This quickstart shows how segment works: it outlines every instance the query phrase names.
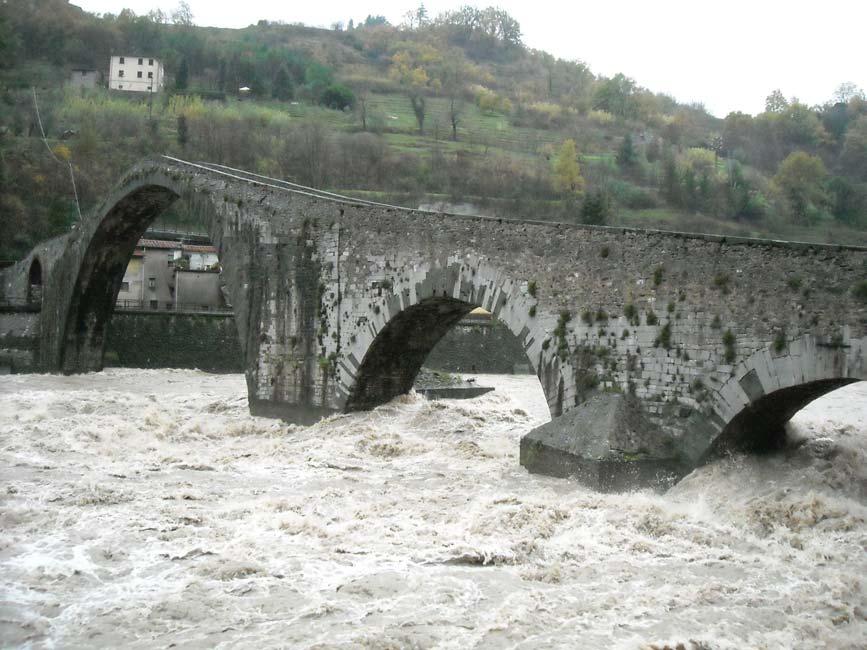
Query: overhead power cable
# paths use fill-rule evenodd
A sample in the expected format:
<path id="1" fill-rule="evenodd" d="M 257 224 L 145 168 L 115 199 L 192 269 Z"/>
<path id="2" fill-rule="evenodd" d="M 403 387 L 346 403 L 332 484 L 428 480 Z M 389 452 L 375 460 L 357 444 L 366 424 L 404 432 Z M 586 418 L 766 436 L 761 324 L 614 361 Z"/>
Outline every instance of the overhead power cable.
<path id="1" fill-rule="evenodd" d="M 32 87 L 34 106 L 41 135 L 42 140 L 52 158 L 59 164 L 65 164 L 68 166 L 76 207 L 79 220 L 81 222 L 82 217 L 72 163 L 68 160 L 64 161 L 59 159 L 47 141 L 46 135 L 44 130 L 38 105 L 36 88 Z"/>

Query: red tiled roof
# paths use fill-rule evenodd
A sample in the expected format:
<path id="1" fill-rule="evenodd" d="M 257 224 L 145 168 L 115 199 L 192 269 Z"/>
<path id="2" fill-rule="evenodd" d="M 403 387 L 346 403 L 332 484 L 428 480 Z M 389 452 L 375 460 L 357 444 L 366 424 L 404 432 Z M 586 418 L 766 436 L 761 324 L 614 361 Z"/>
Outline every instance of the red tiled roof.
<path id="1" fill-rule="evenodd" d="M 210 245 L 185 244 L 180 242 L 164 240 L 148 239 L 140 239 L 136 248 L 179 250 L 195 253 L 208 253 L 217 254 L 216 248 Z"/>
<path id="2" fill-rule="evenodd" d="M 140 239 L 136 247 L 143 248 L 172 249 L 176 249 L 180 250 L 182 246 L 179 242 L 151 239 Z"/>
<path id="3" fill-rule="evenodd" d="M 216 248 L 210 245 L 202 245 L 182 244 L 182 250 L 186 252 L 201 253 L 209 253 L 216 254 L 217 252 Z"/>

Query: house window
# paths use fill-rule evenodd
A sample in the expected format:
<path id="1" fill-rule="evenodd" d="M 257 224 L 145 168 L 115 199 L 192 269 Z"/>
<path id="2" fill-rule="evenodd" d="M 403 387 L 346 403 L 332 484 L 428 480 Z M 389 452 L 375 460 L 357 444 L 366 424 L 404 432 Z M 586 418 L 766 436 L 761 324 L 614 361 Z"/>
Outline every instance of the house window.
<path id="1" fill-rule="evenodd" d="M 142 75 L 142 71 L 138 71 L 137 74 L 137 78 L 142 78 L 143 74 Z"/>
<path id="2" fill-rule="evenodd" d="M 148 72 L 148 79 L 152 79 L 153 77 L 153 72 Z"/>
<path id="3" fill-rule="evenodd" d="M 122 281 L 120 290 L 124 292 L 128 292 L 129 290 L 129 282 L 123 282 Z"/>
<path id="4" fill-rule="evenodd" d="M 150 308 L 154 310 L 158 310 L 159 306 L 159 304 L 157 300 L 153 300 L 149 301 Z"/>
<path id="5" fill-rule="evenodd" d="M 120 58 L 119 56 L 119 63 L 121 64 L 125 64 L 125 57 L 121 56 Z"/>
<path id="6" fill-rule="evenodd" d="M 148 86 L 147 89 L 149 91 L 153 90 L 152 89 L 152 86 Z"/>
<path id="7" fill-rule="evenodd" d="M 143 64 L 143 60 L 144 59 L 140 58 L 138 60 L 138 65 L 142 65 Z"/>
<path id="8" fill-rule="evenodd" d="M 124 70 L 122 69 L 121 68 L 118 72 L 118 77 L 123 78 L 124 76 Z"/>
<path id="9" fill-rule="evenodd" d="M 151 276 L 148 280 L 148 288 L 152 290 L 156 288 L 156 278 Z"/>
<path id="10" fill-rule="evenodd" d="M 123 89 L 123 85 L 122 84 L 118 84 L 117 88 L 119 89 Z"/>
<path id="11" fill-rule="evenodd" d="M 151 58 L 150 57 L 148 65 L 151 66 L 153 66 L 154 62 L 155 61 Z"/>

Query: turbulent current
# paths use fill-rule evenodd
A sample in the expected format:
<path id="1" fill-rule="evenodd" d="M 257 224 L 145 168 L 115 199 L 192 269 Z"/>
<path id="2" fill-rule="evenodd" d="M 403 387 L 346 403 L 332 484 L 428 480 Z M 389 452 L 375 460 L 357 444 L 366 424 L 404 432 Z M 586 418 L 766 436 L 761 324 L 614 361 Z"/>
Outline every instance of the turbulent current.
<path id="1" fill-rule="evenodd" d="M 527 474 L 517 463 L 519 437 L 549 417 L 535 377 L 482 376 L 478 382 L 498 389 L 476 400 L 431 402 L 409 394 L 371 412 L 333 417 L 306 428 L 248 416 L 243 377 L 184 371 L 113 370 L 79 377 L 23 375 L 0 377 L 0 645 L 41 647 L 570 648 L 866 648 L 867 629 L 867 383 L 854 384 L 819 400 L 794 418 L 790 450 L 768 457 L 734 457 L 700 468 L 667 493 L 599 494 L 567 481 Z"/>

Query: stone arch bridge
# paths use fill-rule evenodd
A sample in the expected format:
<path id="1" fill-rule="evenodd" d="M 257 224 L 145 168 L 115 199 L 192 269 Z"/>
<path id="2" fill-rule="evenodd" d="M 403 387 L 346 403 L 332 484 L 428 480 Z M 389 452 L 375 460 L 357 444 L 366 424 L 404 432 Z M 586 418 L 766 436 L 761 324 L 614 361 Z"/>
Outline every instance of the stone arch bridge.
<path id="1" fill-rule="evenodd" d="M 670 470 L 676 476 L 718 451 L 733 447 L 764 448 L 780 443 L 783 423 L 806 403 L 835 388 L 867 377 L 867 308 L 862 293 L 867 271 L 867 249 L 429 213 L 351 199 L 225 167 L 163 157 L 142 162 L 127 172 L 113 191 L 73 232 L 40 245 L 23 261 L 0 274 L 0 296 L 7 306 L 37 295 L 42 304 L 28 330 L 37 367 L 48 372 L 78 373 L 101 369 L 105 334 L 126 264 L 138 239 L 159 212 L 179 200 L 201 217 L 220 256 L 243 350 L 251 412 L 305 423 L 331 413 L 371 408 L 409 390 L 424 358 L 446 331 L 476 306 L 488 309 L 518 337 L 540 380 L 554 420 L 522 439 L 520 460 L 530 468 L 561 475 L 576 474 L 596 485 L 615 487 L 623 476 L 645 480 Z"/>

